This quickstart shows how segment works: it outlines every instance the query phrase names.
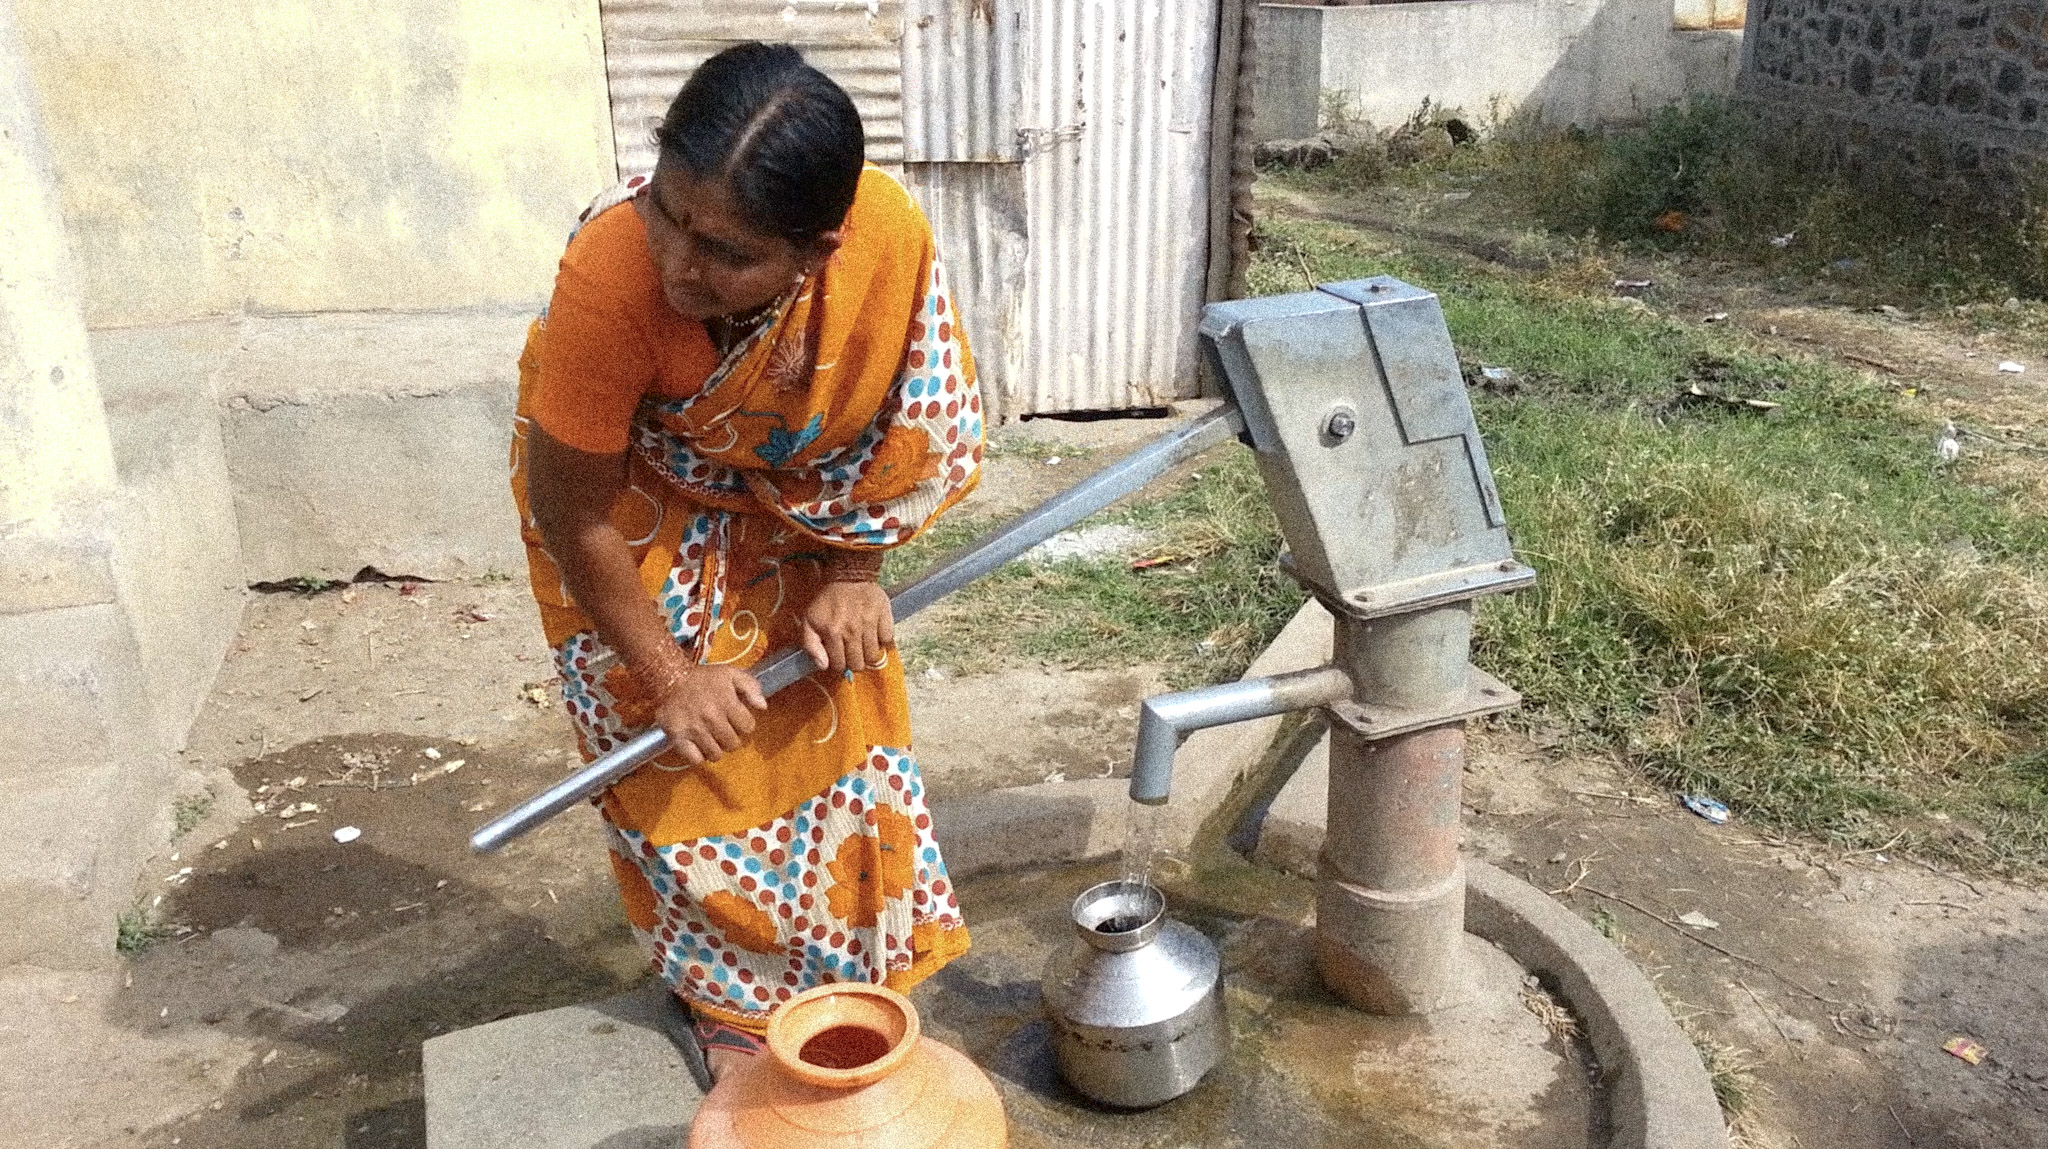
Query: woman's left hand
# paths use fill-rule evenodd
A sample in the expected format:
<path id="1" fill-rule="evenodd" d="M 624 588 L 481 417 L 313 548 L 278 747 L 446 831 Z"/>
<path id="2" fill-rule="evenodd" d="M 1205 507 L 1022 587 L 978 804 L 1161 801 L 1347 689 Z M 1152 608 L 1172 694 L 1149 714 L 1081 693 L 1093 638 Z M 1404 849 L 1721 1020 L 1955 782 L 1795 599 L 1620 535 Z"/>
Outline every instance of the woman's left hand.
<path id="1" fill-rule="evenodd" d="M 894 647 L 893 620 L 889 597 L 878 583 L 831 581 L 821 588 L 803 617 L 801 646 L 817 664 L 835 674 L 850 669 L 871 669 L 881 665 L 885 651 Z"/>

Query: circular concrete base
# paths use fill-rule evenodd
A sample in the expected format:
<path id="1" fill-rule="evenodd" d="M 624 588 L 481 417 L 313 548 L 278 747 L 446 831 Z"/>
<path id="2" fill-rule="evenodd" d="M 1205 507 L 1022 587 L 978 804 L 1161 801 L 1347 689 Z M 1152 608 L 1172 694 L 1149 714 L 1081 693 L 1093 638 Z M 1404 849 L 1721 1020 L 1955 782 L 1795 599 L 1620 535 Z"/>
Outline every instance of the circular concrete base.
<path id="1" fill-rule="evenodd" d="M 1728 1149 L 1726 1128 L 1704 1064 L 1643 973 L 1605 938 L 1542 891 L 1482 861 L 1466 858 L 1465 930 L 1493 944 L 1565 1000 L 1582 1024 L 1601 1069 L 1601 1084 L 1610 1102 L 1611 1149 Z M 1115 855 L 1132 809 L 1123 779 L 1092 779 L 1078 782 L 1011 788 L 949 803 L 935 813 L 943 848 L 956 877 L 1029 867 L 1074 864 Z M 1175 846 L 1187 846 L 1199 826 L 1218 811 L 1233 788 L 1271 749 L 1278 725 L 1269 720 L 1200 732 L 1176 756 L 1176 791 L 1168 835 Z M 1247 673 L 1253 675 L 1284 673 L 1320 664 L 1330 656 L 1330 619 L 1312 599 Z M 1302 773 L 1323 776 L 1294 779 L 1321 810 L 1328 762 L 1300 763 Z M 1305 873 L 1313 869 L 1268 860 L 1269 832 L 1259 838 L 1257 858 Z M 1312 859 L 1322 837 L 1318 818 L 1312 847 L 1304 841 L 1299 851 Z M 1268 815 L 1268 831 L 1280 812 L 1278 805 Z"/>
<path id="2" fill-rule="evenodd" d="M 1581 1023 L 1598 1059 L 1609 1101 L 1613 1149 L 1728 1149 L 1729 1138 L 1710 1079 L 1696 1049 L 1670 1016 L 1649 979 L 1602 935 L 1540 890 L 1487 863 L 1467 859 L 1466 928 L 1495 945 L 1565 999 Z"/>
<path id="3" fill-rule="evenodd" d="M 1728 1149 L 1726 1128 L 1710 1080 L 1695 1048 L 1674 1022 L 1647 977 L 1607 940 L 1549 895 L 1489 864 L 1466 858 L 1465 930 L 1494 944 L 1565 1000 L 1582 1023 L 1602 1071 L 1602 1085 L 1610 1101 L 1611 1149 Z M 1080 862 L 1108 854 L 1129 804 L 1121 779 L 1057 787 L 1033 787 L 981 796 L 974 821 L 987 841 L 1035 840 L 1039 849 L 1020 851 L 1024 864 Z M 1065 839 L 1049 825 L 1055 824 L 1071 835 L 1076 827 L 1099 827 L 1096 832 Z M 969 873 L 1007 867 L 982 864 L 964 867 Z"/>
<path id="4" fill-rule="evenodd" d="M 960 897 L 973 916 L 974 948 L 913 993 L 929 1034 L 968 1052 L 996 1080 L 1008 1110 L 1012 1145 L 1024 1149 L 1156 1149 L 1161 1146 L 1251 1149 L 1274 1145 L 1340 1145 L 1371 1149 L 1456 1145 L 1464 1149 L 1600 1149 L 1609 1143 L 1608 1097 L 1583 1042 L 1566 1042 L 1526 1005 L 1525 970 L 1498 947 L 1467 933 L 1456 962 L 1462 991 L 1455 1003 L 1429 1017 L 1383 1018 L 1348 1007 L 1325 990 L 1312 960 L 1314 928 L 1307 919 L 1311 892 L 1298 880 L 1246 872 L 1235 887 L 1194 877 L 1167 890 L 1172 914 L 1215 940 L 1223 958 L 1225 1008 L 1232 1039 L 1222 1064 L 1188 1094 L 1154 1108 L 1133 1111 L 1096 1106 L 1058 1078 L 1041 1000 L 1041 976 L 1050 957 L 1076 944 L 1065 898 L 1109 868 L 1097 866 L 987 875 L 962 882 Z"/>

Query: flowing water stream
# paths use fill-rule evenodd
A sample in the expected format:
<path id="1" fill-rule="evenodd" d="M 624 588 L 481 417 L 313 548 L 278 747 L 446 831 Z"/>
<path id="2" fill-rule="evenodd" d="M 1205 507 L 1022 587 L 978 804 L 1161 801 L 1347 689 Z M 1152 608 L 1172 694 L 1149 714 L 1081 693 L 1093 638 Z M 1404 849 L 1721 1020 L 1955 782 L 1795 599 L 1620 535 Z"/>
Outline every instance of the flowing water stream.
<path id="1" fill-rule="evenodd" d="M 1155 885 L 1155 873 L 1166 858 L 1167 851 L 1161 845 L 1167 810 L 1163 807 L 1130 801 L 1127 805 L 1126 825 L 1121 851 L 1122 881 L 1130 885 Z"/>

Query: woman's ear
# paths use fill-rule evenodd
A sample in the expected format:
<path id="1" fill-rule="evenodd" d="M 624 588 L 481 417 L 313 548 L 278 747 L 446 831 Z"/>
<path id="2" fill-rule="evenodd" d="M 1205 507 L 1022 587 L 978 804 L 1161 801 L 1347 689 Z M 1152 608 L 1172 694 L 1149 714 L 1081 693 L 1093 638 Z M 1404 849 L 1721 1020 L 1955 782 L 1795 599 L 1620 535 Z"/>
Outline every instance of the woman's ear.
<path id="1" fill-rule="evenodd" d="M 803 248 L 803 261 L 805 275 L 815 275 L 821 271 L 844 242 L 843 228 L 821 233 L 810 240 Z"/>

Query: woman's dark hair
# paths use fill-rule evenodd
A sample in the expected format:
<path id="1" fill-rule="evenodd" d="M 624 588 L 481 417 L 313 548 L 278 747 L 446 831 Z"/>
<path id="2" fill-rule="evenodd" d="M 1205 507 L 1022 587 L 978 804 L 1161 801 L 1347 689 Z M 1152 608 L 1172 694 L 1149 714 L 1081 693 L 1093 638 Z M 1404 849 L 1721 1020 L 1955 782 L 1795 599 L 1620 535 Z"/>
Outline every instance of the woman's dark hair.
<path id="1" fill-rule="evenodd" d="M 794 47 L 748 42 L 721 51 L 699 67 L 677 95 L 656 135 L 662 165 L 679 164 L 697 179 L 720 177 L 727 181 L 746 220 L 760 230 L 802 244 L 842 225 L 854 199 L 864 160 L 864 130 L 853 101 L 837 83 L 807 63 Z"/>

